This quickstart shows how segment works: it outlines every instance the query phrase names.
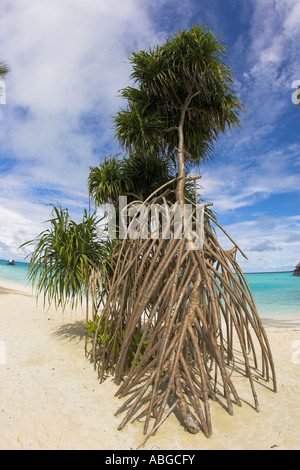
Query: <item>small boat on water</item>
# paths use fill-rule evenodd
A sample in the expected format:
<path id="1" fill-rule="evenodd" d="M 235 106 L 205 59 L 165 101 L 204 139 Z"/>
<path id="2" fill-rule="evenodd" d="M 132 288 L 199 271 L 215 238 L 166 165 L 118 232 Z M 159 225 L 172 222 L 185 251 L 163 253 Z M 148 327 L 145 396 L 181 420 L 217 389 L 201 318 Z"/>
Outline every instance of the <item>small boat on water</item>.
<path id="1" fill-rule="evenodd" d="M 15 264 L 14 260 L 10 259 L 12 260 L 8 260 L 7 265 L 11 265 L 14 266 Z"/>

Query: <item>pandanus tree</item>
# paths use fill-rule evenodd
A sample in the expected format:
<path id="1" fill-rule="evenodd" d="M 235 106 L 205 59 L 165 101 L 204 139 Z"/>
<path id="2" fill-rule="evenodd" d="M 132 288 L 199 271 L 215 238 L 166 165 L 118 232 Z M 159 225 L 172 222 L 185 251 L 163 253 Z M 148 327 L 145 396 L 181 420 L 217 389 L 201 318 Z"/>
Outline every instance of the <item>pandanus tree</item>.
<path id="1" fill-rule="evenodd" d="M 258 402 L 254 384 L 254 375 L 269 380 L 271 376 L 276 389 L 274 366 L 268 340 L 258 315 L 250 289 L 235 256 L 238 250 L 243 253 L 234 242 L 232 250 L 226 251 L 221 247 L 215 234 L 207 223 L 197 225 L 198 205 L 192 205 L 192 229 L 177 232 L 181 222 L 175 216 L 176 208 L 180 208 L 183 223 L 188 208 L 184 191 L 186 183 L 200 176 L 187 176 L 185 167 L 203 162 L 212 155 L 215 141 L 230 129 L 239 126 L 239 115 L 245 109 L 233 90 L 234 84 L 232 71 L 226 63 L 226 48 L 221 39 L 204 27 L 195 27 L 166 39 L 164 44 L 148 50 L 133 53 L 131 57 L 133 86 L 125 88 L 121 93 L 126 102 L 115 118 L 116 135 L 122 147 L 128 152 L 155 158 L 169 158 L 177 161 L 176 200 L 172 208 L 168 204 L 169 187 L 167 182 L 147 196 L 131 219 L 116 260 L 113 279 L 96 327 L 92 356 L 102 381 L 111 372 L 118 387 L 117 395 L 121 398 L 127 397 L 116 414 L 127 411 L 118 429 L 122 429 L 129 421 L 144 417 L 144 431 L 147 440 L 176 408 L 189 432 L 196 433 L 201 429 L 208 438 L 212 432 L 210 400 L 219 400 L 223 395 L 228 412 L 232 415 L 234 403 L 241 406 L 241 400 L 231 379 L 229 368 L 235 365 L 235 352 L 238 345 L 245 374 L 248 378 L 257 411 Z M 131 238 L 130 224 L 137 221 L 141 224 L 141 213 L 149 216 L 152 206 L 160 204 L 169 207 L 170 237 L 161 236 L 162 223 L 159 217 L 156 235 Z M 100 327 L 103 332 L 101 342 L 97 340 Z"/>
<path id="2" fill-rule="evenodd" d="M 98 237 L 103 225 L 103 219 L 99 219 L 95 211 L 90 216 L 85 209 L 82 221 L 76 222 L 71 218 L 68 209 L 52 205 L 52 214 L 50 219 L 46 221 L 49 227 L 39 234 L 35 239 L 28 241 L 21 246 L 33 247 L 29 263 L 28 277 L 36 291 L 37 297 L 42 296 L 44 300 L 44 306 L 53 304 L 57 307 L 61 306 L 64 310 L 67 305 L 72 307 L 86 303 L 86 320 L 89 320 L 89 293 L 91 284 L 98 286 L 102 292 L 106 289 L 112 276 L 113 268 L 111 262 L 111 254 L 114 248 L 114 240 L 102 239 Z M 92 297 L 92 317 L 94 317 L 98 302 Z M 86 330 L 86 349 L 87 347 L 88 334 Z"/>
<path id="3" fill-rule="evenodd" d="M 99 239 L 99 231 L 101 227 L 101 220 L 97 216 L 95 212 L 90 216 L 85 209 L 82 221 L 77 223 L 71 218 L 68 209 L 52 205 L 52 217 L 45 222 L 50 226 L 36 237 L 20 246 L 33 246 L 29 267 L 29 279 L 36 288 L 36 292 L 38 296 L 42 295 L 44 299 L 44 304 L 53 302 L 57 308 L 61 305 L 64 309 L 67 304 L 74 306 L 83 302 L 90 279 L 91 270 L 96 270 L 100 269 L 105 277 L 111 277 L 111 268 L 106 240 Z"/>
<path id="4" fill-rule="evenodd" d="M 116 154 L 105 158 L 97 167 L 91 167 L 88 179 L 88 188 L 90 197 L 95 203 L 95 207 L 102 206 L 102 208 L 107 204 L 105 213 L 108 217 L 113 216 L 108 225 L 112 227 L 113 236 L 119 239 L 119 225 L 115 222 L 120 220 L 120 196 L 125 197 L 127 205 L 139 201 L 141 202 L 147 199 L 152 193 L 156 191 L 160 192 L 160 188 L 167 184 L 169 188 L 168 197 L 168 202 L 174 202 L 176 198 L 176 189 L 177 171 L 175 163 L 167 156 L 153 155 L 142 153 L 130 153 L 129 155 L 121 158 L 120 154 Z M 185 184 L 185 196 L 194 202 L 195 196 L 194 186 L 190 183 Z M 211 216 L 214 216 L 211 211 Z M 117 245 L 115 252 L 117 252 Z"/>
<path id="5" fill-rule="evenodd" d="M 175 167 L 168 157 L 162 157 L 155 155 L 151 156 L 140 153 L 134 154 L 121 158 L 119 154 L 113 155 L 105 158 L 98 167 L 91 167 L 88 180 L 89 194 L 95 202 L 96 206 L 109 203 L 117 208 L 119 203 L 119 196 L 126 196 L 129 202 L 136 200 L 144 201 L 154 191 L 167 182 L 174 178 L 175 174 Z"/>

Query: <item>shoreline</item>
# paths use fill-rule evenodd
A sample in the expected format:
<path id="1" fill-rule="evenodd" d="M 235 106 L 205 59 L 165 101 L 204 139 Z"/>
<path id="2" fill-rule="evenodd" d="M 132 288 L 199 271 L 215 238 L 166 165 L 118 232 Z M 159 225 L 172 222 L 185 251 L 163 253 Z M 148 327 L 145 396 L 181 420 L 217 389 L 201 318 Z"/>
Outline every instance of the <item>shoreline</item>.
<path id="1" fill-rule="evenodd" d="M 52 307 L 43 310 L 42 300 L 37 303 L 32 287 L 0 280 L 0 343 L 6 347 L 5 361 L 0 362 L 0 394 L 1 398 L 0 415 L 0 450 L 21 450 L 25 449 L 48 450 L 98 449 L 107 450 L 134 450 L 143 440 L 143 423 L 138 421 L 128 425 L 121 431 L 116 430 L 125 415 L 114 416 L 121 403 L 114 395 L 118 388 L 110 376 L 100 385 L 96 372 L 84 352 L 84 338 L 85 312 L 79 308 L 72 311 L 68 308 L 63 312 Z M 227 450 L 231 449 L 254 450 L 262 449 L 287 450 L 300 449 L 300 434 L 299 430 L 300 408 L 300 322 L 276 318 L 263 321 L 273 354 L 278 384 L 278 393 L 271 392 L 269 383 L 255 384 L 260 406 L 259 414 L 254 410 L 249 382 L 242 376 L 233 374 L 233 381 L 242 400 L 242 408 L 234 406 L 234 413 L 231 417 L 219 403 L 211 402 L 213 434 L 209 440 L 201 432 L 195 435 L 187 433 L 173 413 L 159 429 L 156 435 L 150 438 L 141 450 Z"/>
<path id="2" fill-rule="evenodd" d="M 299 308 L 299 312 L 286 316 L 283 312 L 274 314 L 270 316 L 264 312 L 258 312 L 261 320 L 265 328 L 270 328 L 274 327 L 279 328 L 295 328 L 300 327 L 300 305 Z M 36 300 L 36 295 L 35 291 L 30 284 L 26 285 L 20 282 L 14 282 L 0 279 L 0 294 L 3 289 L 18 292 L 23 292 L 33 296 Z"/>
<path id="3" fill-rule="evenodd" d="M 32 294 L 34 296 L 35 294 L 32 288 L 29 284 L 27 285 L 24 284 L 20 282 L 14 282 L 0 279 L 0 289 L 4 289 L 11 290 L 28 293 L 28 294 Z"/>

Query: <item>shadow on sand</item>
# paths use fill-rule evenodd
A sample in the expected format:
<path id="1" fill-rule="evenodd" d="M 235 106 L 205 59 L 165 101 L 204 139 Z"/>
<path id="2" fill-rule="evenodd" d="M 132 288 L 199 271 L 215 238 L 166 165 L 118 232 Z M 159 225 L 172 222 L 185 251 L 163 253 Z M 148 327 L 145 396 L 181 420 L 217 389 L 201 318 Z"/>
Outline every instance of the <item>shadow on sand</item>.
<path id="1" fill-rule="evenodd" d="M 62 340 L 66 340 L 71 341 L 77 340 L 79 342 L 85 338 L 85 332 L 86 334 L 85 326 L 85 322 L 83 321 L 78 321 L 71 323 L 67 323 L 59 326 L 54 330 L 53 335 Z"/>
<path id="2" fill-rule="evenodd" d="M 20 295 L 28 297 L 32 297 L 32 295 L 28 293 L 13 289 L 1 287 L 0 285 L 0 295 Z"/>

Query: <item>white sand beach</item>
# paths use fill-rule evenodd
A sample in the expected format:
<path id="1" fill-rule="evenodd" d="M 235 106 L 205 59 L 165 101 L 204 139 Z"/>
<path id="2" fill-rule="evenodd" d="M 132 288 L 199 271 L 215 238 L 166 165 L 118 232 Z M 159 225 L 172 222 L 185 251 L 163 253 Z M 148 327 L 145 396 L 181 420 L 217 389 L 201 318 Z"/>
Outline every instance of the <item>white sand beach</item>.
<path id="1" fill-rule="evenodd" d="M 143 440 L 143 423 L 138 422 L 130 423 L 121 431 L 116 430 L 124 415 L 115 418 L 114 414 L 120 405 L 120 400 L 114 396 L 117 388 L 111 378 L 100 384 L 96 373 L 84 352 L 84 333 L 85 313 L 80 310 L 62 312 L 51 308 L 45 312 L 41 301 L 37 304 L 30 288 L 0 281 L 0 450 L 49 450 L 95 449 L 114 450 L 134 450 Z M 185 431 L 174 414 L 169 417 L 154 436 L 149 439 L 143 448 L 149 450 L 203 450 L 258 449 L 289 450 L 300 449 L 300 322 L 284 320 L 265 321 L 266 329 L 274 359 L 277 374 L 278 392 L 274 393 L 264 384 L 257 384 L 256 389 L 260 405 L 260 413 L 255 412 L 249 382 L 238 376 L 234 381 L 243 403 L 241 408 L 234 406 L 234 413 L 231 417 L 219 404 L 212 402 L 212 415 L 213 435 L 209 440 L 201 433 L 192 435 Z"/>

